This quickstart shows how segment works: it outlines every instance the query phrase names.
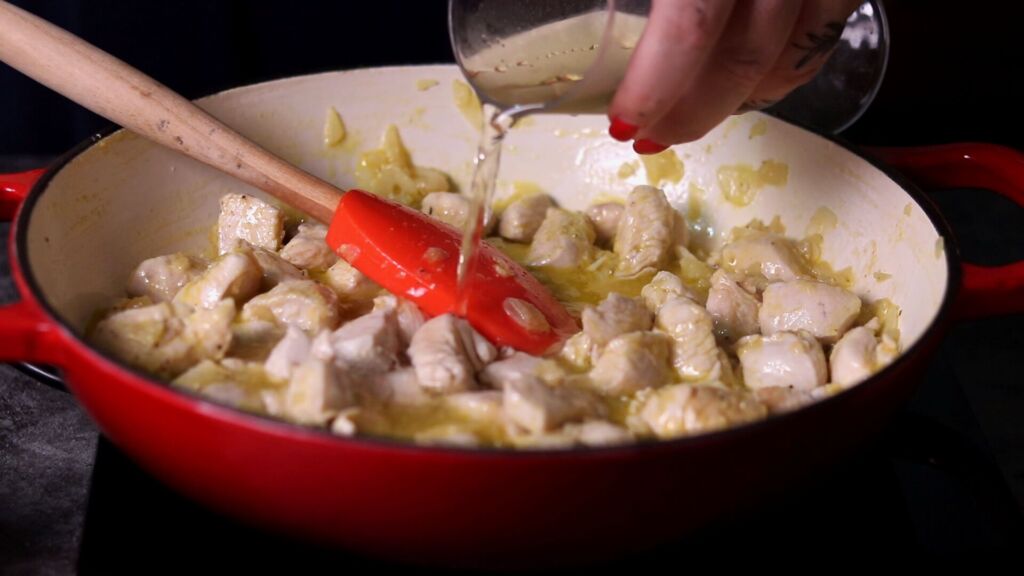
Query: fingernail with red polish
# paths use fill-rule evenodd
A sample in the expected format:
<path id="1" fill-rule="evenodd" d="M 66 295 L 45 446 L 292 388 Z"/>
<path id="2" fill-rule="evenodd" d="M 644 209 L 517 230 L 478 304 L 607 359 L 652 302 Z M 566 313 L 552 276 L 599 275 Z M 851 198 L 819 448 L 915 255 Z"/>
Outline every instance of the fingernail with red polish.
<path id="1" fill-rule="evenodd" d="M 625 121 L 618 117 L 612 117 L 609 129 L 609 134 L 616 140 L 623 142 L 631 140 L 636 134 L 638 130 L 638 127 Z"/>
<path id="2" fill-rule="evenodd" d="M 656 154 L 666 150 L 668 146 L 646 139 L 641 139 L 634 142 L 633 147 L 634 151 L 639 154 Z"/>

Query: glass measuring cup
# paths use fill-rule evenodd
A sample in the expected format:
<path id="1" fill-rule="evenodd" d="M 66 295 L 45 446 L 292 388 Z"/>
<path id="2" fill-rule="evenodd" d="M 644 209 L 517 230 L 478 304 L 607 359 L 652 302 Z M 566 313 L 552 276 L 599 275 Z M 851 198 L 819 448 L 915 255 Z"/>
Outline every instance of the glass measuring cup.
<path id="1" fill-rule="evenodd" d="M 651 0 L 449 0 L 449 28 L 455 56 L 465 75 L 482 100 L 516 115 L 533 112 L 604 113 L 625 73 L 630 58 L 646 23 Z M 866 0 L 849 18 L 833 54 L 813 80 L 765 110 L 823 133 L 838 133 L 853 123 L 868 108 L 883 80 L 888 54 L 888 28 L 883 7 L 878 0 Z"/>

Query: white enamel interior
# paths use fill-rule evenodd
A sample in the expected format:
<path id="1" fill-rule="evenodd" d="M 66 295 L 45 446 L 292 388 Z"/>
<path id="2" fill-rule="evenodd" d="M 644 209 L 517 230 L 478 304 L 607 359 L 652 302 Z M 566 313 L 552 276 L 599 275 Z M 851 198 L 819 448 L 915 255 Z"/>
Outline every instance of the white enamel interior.
<path id="1" fill-rule="evenodd" d="M 681 182 L 663 186 L 671 202 L 685 210 L 692 183 L 706 191 L 705 217 L 719 235 L 756 217 L 766 222 L 779 215 L 789 235 L 801 237 L 816 210 L 825 206 L 838 216 L 838 227 L 825 233 L 824 256 L 837 270 L 851 265 L 856 275 L 855 291 L 867 299 L 889 298 L 901 307 L 902 343 L 905 349 L 921 336 L 938 311 L 946 289 L 947 271 L 940 235 L 915 201 L 886 175 L 857 156 L 824 139 L 764 115 L 750 114 L 729 119 L 700 142 L 674 147 L 686 168 Z M 28 225 L 28 261 L 47 301 L 75 328 L 81 332 L 96 309 L 121 294 L 131 269 L 144 258 L 176 251 L 200 251 L 208 246 L 220 195 L 230 191 L 255 191 L 211 169 L 123 131 L 88 149 L 59 171 L 34 209 Z M 231 126 L 303 168 L 344 188 L 354 186 L 353 169 L 362 151 L 376 147 L 386 125 L 396 124 L 416 164 L 445 169 L 461 188 L 468 182 L 478 134 L 454 105 L 451 84 L 460 75 L 452 65 L 355 70 L 288 79 L 237 89 L 203 99 L 201 105 Z M 600 116 L 538 116 L 513 130 L 504 149 L 499 195 L 510 193 L 514 181 L 533 182 L 569 208 L 583 208 L 597 198 L 623 195 L 647 178 L 642 166 L 629 178 L 618 177 L 620 166 L 638 159 L 629 146 L 606 136 L 607 119 Z M 762 188 L 751 205 L 739 208 L 723 200 L 715 171 L 723 164 L 747 163 L 755 167 L 768 158 L 789 165 L 788 185 Z M 321 139 L 326 108 L 337 108 L 349 132 L 346 141 L 338 148 L 326 149 Z M 763 135 L 751 135 L 754 122 L 767 123 Z M 875 271 L 891 275 L 891 279 L 876 281 Z M 438 84 L 424 90 L 422 80 L 436 80 Z"/>

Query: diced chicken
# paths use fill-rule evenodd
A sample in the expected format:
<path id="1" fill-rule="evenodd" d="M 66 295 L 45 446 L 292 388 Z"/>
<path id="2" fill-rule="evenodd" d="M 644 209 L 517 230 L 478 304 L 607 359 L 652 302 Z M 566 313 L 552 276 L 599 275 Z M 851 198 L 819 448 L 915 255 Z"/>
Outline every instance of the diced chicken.
<path id="1" fill-rule="evenodd" d="M 892 361 L 898 353 L 898 348 L 892 340 L 884 335 L 880 342 L 871 326 L 861 326 L 849 330 L 833 347 L 829 358 L 831 377 L 831 381 L 844 387 L 849 387 L 862 381 Z"/>
<path id="2" fill-rule="evenodd" d="M 554 202 L 551 197 L 545 194 L 535 194 L 517 200 L 509 204 L 502 213 L 498 229 L 501 237 L 514 242 L 528 243 L 532 242 L 538 230 L 546 217 L 547 210 L 555 206 Z"/>
<path id="3" fill-rule="evenodd" d="M 467 221 L 470 217 L 471 202 L 469 198 L 459 193 L 451 192 L 432 192 L 423 198 L 420 210 L 426 214 L 461 231 L 465 229 Z"/>
<path id="4" fill-rule="evenodd" d="M 381 287 L 360 272 L 343 259 L 339 260 L 327 270 L 322 281 L 329 287 L 345 302 L 358 302 L 371 300 L 380 292 Z"/>
<path id="5" fill-rule="evenodd" d="M 367 391 L 371 396 L 384 403 L 393 405 L 408 406 L 423 405 L 431 401 L 431 398 L 420 385 L 413 368 L 401 368 L 390 372 L 376 375 L 370 379 Z"/>
<path id="6" fill-rule="evenodd" d="M 754 390 L 754 395 L 773 415 L 792 411 L 813 403 L 816 399 L 814 391 L 819 389 L 803 390 L 786 387 L 771 386 Z"/>
<path id="7" fill-rule="evenodd" d="M 415 334 L 407 351 L 421 386 L 435 393 L 447 394 L 469 390 L 475 386 L 475 375 L 485 365 L 496 358 L 497 351 L 484 337 L 475 332 L 466 321 L 450 314 L 445 314 L 428 320 Z"/>
<path id="8" fill-rule="evenodd" d="M 316 282 L 309 280 L 294 280 L 281 283 L 270 291 L 255 297 L 242 308 L 241 321 L 260 320 L 274 322 L 286 326 L 294 326 L 310 334 L 315 334 L 325 329 L 333 329 L 339 324 L 339 314 L 337 298 L 331 290 Z"/>
<path id="9" fill-rule="evenodd" d="M 521 352 L 515 352 L 507 357 L 487 365 L 481 372 L 479 376 L 479 381 L 495 389 L 503 389 L 511 382 L 526 379 L 538 379 L 548 384 L 558 384 L 565 378 L 564 370 L 555 362 L 551 360 L 534 356 Z"/>
<path id="10" fill-rule="evenodd" d="M 350 374 L 360 377 L 387 372 L 398 364 L 399 338 L 397 322 L 392 312 L 377 311 L 360 317 L 345 324 L 330 335 L 330 344 L 333 351 L 334 360 L 338 367 Z"/>
<path id="11" fill-rule="evenodd" d="M 657 437 L 666 439 L 713 431 L 760 419 L 766 416 L 767 409 L 748 393 L 713 386 L 682 384 L 677 384 L 639 393 L 630 408 L 632 415 L 628 421 L 631 427 L 641 433 L 652 433 Z"/>
<path id="12" fill-rule="evenodd" d="M 581 316 L 583 331 L 597 347 L 602 348 L 615 337 L 632 332 L 651 330 L 653 319 L 653 315 L 642 303 L 635 299 L 612 292 L 596 307 L 589 306 L 585 308 Z"/>
<path id="13" fill-rule="evenodd" d="M 609 342 L 600 356 L 590 374 L 590 378 L 597 389 L 606 394 L 628 394 L 645 388 L 661 386 L 672 381 L 670 362 L 672 343 L 672 338 L 664 334 L 652 332 L 635 332 L 617 337 Z"/>
<path id="14" fill-rule="evenodd" d="M 268 321 L 253 319 L 245 321 L 234 322 L 231 327 L 232 334 L 230 347 L 227 354 L 232 357 L 255 361 L 265 360 L 268 355 L 285 334 L 285 328 L 273 321 Z"/>
<path id="15" fill-rule="evenodd" d="M 625 211 L 625 205 L 615 202 L 608 202 L 592 205 L 587 209 L 586 214 L 592 223 L 596 233 L 597 243 L 602 246 L 612 246 L 614 242 L 620 222 Z"/>
<path id="16" fill-rule="evenodd" d="M 220 198 L 220 212 L 218 220 L 218 246 L 219 254 L 226 254 L 236 249 L 239 240 L 243 240 L 254 246 L 277 252 L 280 248 L 284 235 L 284 216 L 281 210 L 254 197 L 240 194 L 227 194 Z"/>
<path id="17" fill-rule="evenodd" d="M 713 331 L 713 321 L 709 313 L 701 306 L 686 298 L 674 298 L 665 302 L 658 311 L 656 322 L 657 329 L 671 336 L 673 340 L 671 359 L 673 367 L 680 378 L 688 382 L 701 382 L 723 379 L 723 371 L 729 371 L 728 361 L 723 364 L 723 356 L 717 347 Z"/>
<path id="18" fill-rule="evenodd" d="M 338 255 L 326 244 L 327 227 L 321 224 L 311 223 L 304 223 L 299 226 L 297 234 L 280 250 L 280 257 L 299 268 L 309 270 L 326 270 L 339 260 Z"/>
<path id="19" fill-rule="evenodd" d="M 860 312 L 861 301 L 858 296 L 844 289 L 826 283 L 808 280 L 795 280 L 790 282 L 776 283 L 768 286 L 762 296 L 762 305 L 758 315 L 761 331 L 765 335 L 783 331 L 806 330 L 824 343 L 835 343 L 839 338 L 852 324 Z"/>
<path id="20" fill-rule="evenodd" d="M 203 273 L 180 289 L 174 298 L 174 302 L 188 305 L 197 308 L 213 308 L 223 299 L 230 298 L 240 305 L 259 292 L 262 279 L 262 272 L 258 264 L 251 254 L 242 252 L 227 253 L 220 257 Z"/>
<path id="21" fill-rule="evenodd" d="M 263 391 L 276 391 L 275 389 L 263 390 L 251 383 L 265 380 L 265 376 L 258 364 L 243 362 L 233 359 L 226 359 L 220 363 L 210 360 L 203 360 L 176 378 L 172 383 L 176 387 L 197 392 L 210 399 L 240 409 L 258 413 L 266 410 Z"/>
<path id="22" fill-rule="evenodd" d="M 504 394 L 501 390 L 486 390 L 482 391 L 471 391 L 456 393 L 444 397 L 444 403 L 453 412 L 464 418 L 486 424 L 499 426 L 504 423 L 504 414 L 503 410 Z"/>
<path id="23" fill-rule="evenodd" d="M 821 346 L 813 336 L 805 332 L 778 332 L 768 336 L 754 335 L 745 337 L 738 342 L 737 353 L 740 360 L 745 385 L 752 389 L 771 387 L 789 387 L 799 390 L 810 390 L 826 383 L 828 377 L 826 361 Z"/>
<path id="24" fill-rule="evenodd" d="M 667 271 L 659 271 L 641 291 L 641 296 L 646 306 L 652 313 L 656 313 L 667 300 L 677 297 L 684 297 L 696 301 L 697 297 L 693 290 L 683 284 L 682 280 L 676 275 Z"/>
<path id="25" fill-rule="evenodd" d="M 591 339 L 582 331 L 577 333 L 565 341 L 562 348 L 559 353 L 560 357 L 571 366 L 580 370 L 589 370 L 596 360 L 598 351 Z"/>
<path id="26" fill-rule="evenodd" d="M 511 423 L 531 433 L 540 433 L 552 430 L 568 422 L 603 416 L 606 410 L 600 399 L 591 392 L 579 388 L 549 386 L 536 379 L 523 379 L 510 382 L 504 391 L 503 410 Z"/>
<path id="27" fill-rule="evenodd" d="M 297 366 L 301 364 L 309 357 L 311 349 L 311 340 L 307 334 L 295 326 L 288 326 L 286 334 L 277 344 L 270 353 L 264 365 L 265 370 L 273 377 L 283 380 L 288 380 Z"/>
<path id="28" fill-rule="evenodd" d="M 294 370 L 285 393 L 284 415 L 296 422 L 321 426 L 325 425 L 343 409 L 353 405 L 355 401 L 355 395 L 351 384 L 343 373 L 333 363 L 311 356 Z"/>
<path id="29" fill-rule="evenodd" d="M 627 197 L 625 208 L 619 224 L 614 243 L 614 251 L 620 258 L 616 274 L 621 276 L 630 277 L 649 269 L 659 269 L 668 264 L 674 242 L 674 229 L 676 214 L 661 190 L 650 186 L 637 186 Z"/>
<path id="30" fill-rule="evenodd" d="M 306 278 L 305 273 L 294 265 L 275 253 L 258 247 L 251 247 L 251 254 L 258 264 L 262 272 L 261 290 L 268 290 L 284 281 L 293 280 L 301 280 Z"/>
<path id="31" fill-rule="evenodd" d="M 723 267 L 727 270 L 741 275 L 754 276 L 760 275 L 771 282 L 796 280 L 806 275 L 806 271 L 795 250 L 791 241 L 777 234 L 759 231 L 747 231 L 739 238 L 725 245 L 722 249 L 721 259 Z"/>
<path id="32" fill-rule="evenodd" d="M 391 294 L 383 294 L 373 299 L 373 311 L 392 311 L 397 321 L 400 345 L 402 350 L 406 349 L 411 342 L 412 337 L 426 321 L 426 317 L 420 309 L 413 303 L 407 300 L 399 298 Z"/>
<path id="33" fill-rule="evenodd" d="M 596 447 L 617 445 L 631 443 L 634 439 L 633 434 L 627 429 L 607 421 L 596 420 L 587 420 L 578 424 L 566 424 L 565 432 L 576 437 L 577 441 L 582 445 Z"/>
<path id="34" fill-rule="evenodd" d="M 760 304 L 756 297 L 739 286 L 725 271 L 720 269 L 711 276 L 711 285 L 706 304 L 706 308 L 713 318 L 716 332 L 724 341 L 732 343 L 745 336 L 759 333 L 760 329 L 758 315 Z"/>
<path id="35" fill-rule="evenodd" d="M 352 437 L 359 431 L 359 417 L 362 411 L 361 407 L 350 407 L 340 410 L 331 422 L 330 427 L 332 433 L 341 436 Z"/>
<path id="36" fill-rule="evenodd" d="M 590 259 L 594 249 L 593 244 L 595 233 L 584 215 L 556 208 L 548 208 L 544 221 L 536 231 L 528 256 L 528 263 L 535 266 L 548 266 L 560 268 L 568 268 L 575 267 Z"/>
<path id="37" fill-rule="evenodd" d="M 127 287 L 128 294 L 132 296 L 147 296 L 154 302 L 171 301 L 181 288 L 201 274 L 203 270 L 203 266 L 186 255 L 179 253 L 156 257 L 145 260 L 133 271 Z"/>
<path id="38" fill-rule="evenodd" d="M 234 302 L 225 300 L 209 310 L 199 310 L 189 314 L 189 308 L 176 306 L 166 302 L 119 311 L 100 321 L 90 335 L 90 339 L 97 347 L 110 353 L 130 365 L 161 376 L 176 376 L 203 359 L 221 359 L 230 345 L 232 334 L 230 325 L 235 314 Z"/>

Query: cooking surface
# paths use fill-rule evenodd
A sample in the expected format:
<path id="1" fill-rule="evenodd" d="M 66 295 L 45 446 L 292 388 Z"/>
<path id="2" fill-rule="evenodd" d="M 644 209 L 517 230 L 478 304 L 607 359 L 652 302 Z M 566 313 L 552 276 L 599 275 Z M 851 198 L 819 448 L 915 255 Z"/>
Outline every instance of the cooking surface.
<path id="1" fill-rule="evenodd" d="M 641 561 L 652 566 L 660 559 L 689 551 L 724 550 L 738 539 L 754 543 L 754 550 L 790 550 L 797 541 L 802 552 L 836 552 L 853 542 L 879 547 L 948 553 L 987 549 L 1008 550 L 1024 542 L 1024 430 L 1018 423 L 1024 407 L 1019 374 L 1019 357 L 1024 348 L 1024 330 L 1019 316 L 968 323 L 957 327 L 944 342 L 914 400 L 880 440 L 849 461 L 768 504 L 706 530 L 687 541 L 665 546 Z M 138 469 L 101 437 L 67 394 L 33 381 L 12 367 L 0 366 L 0 568 L 19 568 L 32 573 L 67 573 L 80 561 L 83 573 L 106 573 L 129 564 L 131 558 L 146 557 L 191 566 L 199 556 L 218 553 L 224 566 L 264 568 L 275 565 L 299 568 L 322 563 L 334 567 L 379 567 L 374 562 L 281 539 L 221 518 L 173 494 Z M 941 207 L 964 239 L 966 255 L 989 265 L 1021 256 L 1023 211 L 992 195 L 943 193 Z M 0 302 L 12 300 L 6 251 L 8 227 L 1 224 L 3 254 L 0 259 Z M 40 165 L 40 158 L 0 158 L 0 171 L 12 171 Z"/>

